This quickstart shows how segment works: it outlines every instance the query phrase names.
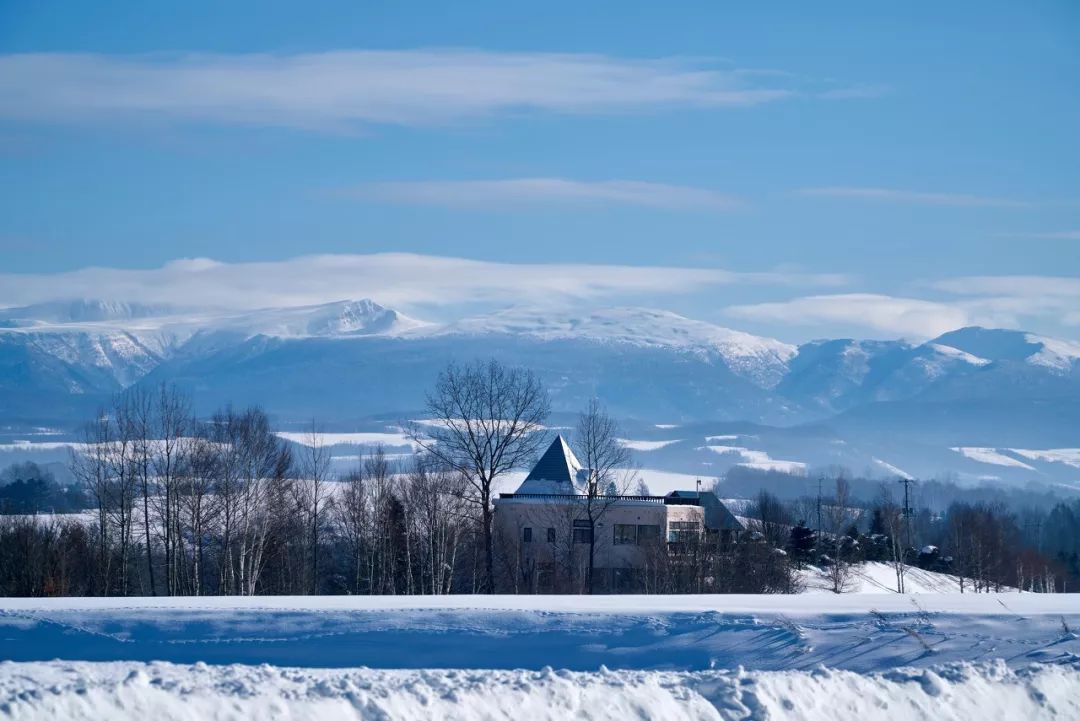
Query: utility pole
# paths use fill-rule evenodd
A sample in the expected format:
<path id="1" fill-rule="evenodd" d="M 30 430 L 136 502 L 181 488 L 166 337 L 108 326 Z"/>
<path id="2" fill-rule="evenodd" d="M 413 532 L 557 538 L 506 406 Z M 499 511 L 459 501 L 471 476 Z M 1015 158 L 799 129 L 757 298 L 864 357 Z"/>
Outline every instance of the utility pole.
<path id="1" fill-rule="evenodd" d="M 912 479 L 900 479 L 898 482 L 904 485 L 904 501 L 902 511 L 902 516 L 905 520 L 905 524 L 907 539 L 907 546 L 911 547 L 912 543 L 911 538 L 911 519 L 913 515 L 913 510 L 910 505 L 909 491 L 911 484 L 916 482 Z"/>
<path id="2" fill-rule="evenodd" d="M 817 501 L 816 505 L 817 521 L 817 535 L 818 543 L 821 543 L 822 525 L 822 495 L 823 477 L 819 475 L 818 482 Z"/>

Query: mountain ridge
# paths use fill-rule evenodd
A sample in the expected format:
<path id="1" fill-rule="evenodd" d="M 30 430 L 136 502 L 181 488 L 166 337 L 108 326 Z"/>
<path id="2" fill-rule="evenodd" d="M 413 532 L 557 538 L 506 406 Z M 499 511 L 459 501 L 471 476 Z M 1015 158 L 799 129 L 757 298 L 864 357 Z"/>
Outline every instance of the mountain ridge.
<path id="1" fill-rule="evenodd" d="M 423 322 L 367 299 L 297 307 L 235 312 L 205 312 L 84 303 L 43 321 L 20 309 L 20 326 L 0 328 L 0 412 L 6 421 L 35 420 L 69 424 L 125 387 L 171 382 L 191 390 L 208 408 L 226 402 L 263 404 L 285 420 L 318 417 L 328 422 L 422 407 L 425 393 L 447 362 L 490 357 L 536 370 L 549 388 L 555 410 L 571 412 L 588 397 L 601 397 L 617 415 L 630 419 L 748 421 L 772 425 L 833 424 L 852 436 L 918 435 L 920 444 L 939 436 L 953 446 L 1010 445 L 1036 448 L 1039 435 L 1061 442 L 1061 423 L 1073 417 L 1068 405 L 1080 401 L 1080 345 L 1014 330 L 963 328 L 919 344 L 900 340 L 821 339 L 797 346 L 651 308 L 610 308 L 578 312 L 515 308 L 443 324 Z"/>

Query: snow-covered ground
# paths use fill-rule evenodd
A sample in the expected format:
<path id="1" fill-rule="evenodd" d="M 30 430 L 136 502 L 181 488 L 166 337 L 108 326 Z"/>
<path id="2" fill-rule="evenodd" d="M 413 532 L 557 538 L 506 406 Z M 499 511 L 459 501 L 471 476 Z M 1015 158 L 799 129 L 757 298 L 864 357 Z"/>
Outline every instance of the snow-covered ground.
<path id="1" fill-rule="evenodd" d="M 867 562 L 851 566 L 848 580 L 843 593 L 895 593 L 897 588 L 897 579 L 894 567 L 890 563 L 878 562 Z M 916 567 L 907 566 L 904 575 L 904 585 L 905 593 L 923 594 L 931 593 L 960 593 L 959 579 L 952 575 L 924 570 Z M 806 592 L 825 592 L 832 593 L 832 585 L 821 570 L 810 568 L 800 572 Z M 971 583 L 969 579 L 965 585 L 965 591 L 971 592 Z"/>
<path id="2" fill-rule="evenodd" d="M 405 446 L 416 447 L 414 443 L 405 432 L 365 432 L 333 433 L 287 432 L 281 431 L 274 434 L 285 440 L 310 447 L 313 441 L 324 446 L 346 445 L 367 446 L 379 446 L 396 447 Z"/>
<path id="3" fill-rule="evenodd" d="M 706 445 L 709 450 L 721 455 L 736 454 L 744 460 L 736 465 L 760 470 L 773 471 L 795 474 L 804 474 L 807 468 L 807 464 L 799 461 L 772 459 L 766 451 L 756 450 L 740 446 L 720 445 Z M 716 435 L 711 438 L 718 438 Z"/>
<path id="4" fill-rule="evenodd" d="M 981 463 L 1000 466 L 1020 468 L 1028 470 L 1035 470 L 1029 465 L 1024 463 L 1001 452 L 997 449 L 980 447 L 955 447 L 951 449 L 970 459 Z"/>
<path id="5" fill-rule="evenodd" d="M 508 718 L 532 721 L 578 719 L 629 721 L 635 719 L 870 721 L 958 720 L 1002 721 L 1080 718 L 1080 671 L 1073 665 L 1042 666 L 1013 671 L 1001 663 L 947 665 L 931 670 L 903 670 L 866 674 L 820 669 L 809 672 L 748 672 L 741 670 L 693 672 L 631 671 L 569 672 L 550 669 L 505 671 L 454 670 L 394 671 L 365 669 L 331 670 L 262 666 L 222 666 L 125 663 L 98 664 L 57 662 L 28 664 L 0 663 L 0 715 L 30 721 L 62 719 L 107 719 L 111 721 L 234 720 L 284 718 L 300 721 L 416 719 L 427 718 L 473 720 Z"/>
<path id="6" fill-rule="evenodd" d="M 0 676 L 0 717 L 19 719 L 240 719 L 244 718 L 335 719 L 705 719 L 981 719 L 1080 719 L 1080 612 L 1077 596 L 1021 594 L 877 594 L 773 596 L 636 596 L 260 597 L 256 598 L 0 599 Z"/>
<path id="7" fill-rule="evenodd" d="M 624 439 L 620 438 L 616 440 L 623 446 L 632 450 L 639 451 L 651 451 L 658 450 L 675 443 L 679 442 L 677 439 L 673 440 L 664 440 L 658 441 L 642 440 Z"/>
<path id="8" fill-rule="evenodd" d="M 162 598 L 110 599 L 0 599 L 0 658 L 20 661 L 73 660 L 104 661 L 120 660 L 298 665 L 326 667 L 433 668 L 563 668 L 592 671 L 604 664 L 610 668 L 694 670 L 742 667 L 765 670 L 812 669 L 819 664 L 865 672 L 900 666 L 1002 658 L 1015 667 L 1037 660 L 1062 660 L 1080 652 L 1080 643 L 1069 631 L 1080 628 L 1080 598 L 1074 595 L 1000 594 L 929 594 L 917 595 L 881 594 L 805 594 L 793 596 L 543 596 Z"/>

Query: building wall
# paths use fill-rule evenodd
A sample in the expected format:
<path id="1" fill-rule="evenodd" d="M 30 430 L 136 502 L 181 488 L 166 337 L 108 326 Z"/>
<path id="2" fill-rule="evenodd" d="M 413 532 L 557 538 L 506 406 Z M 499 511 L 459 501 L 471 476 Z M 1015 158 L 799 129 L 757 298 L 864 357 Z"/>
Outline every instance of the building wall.
<path id="1" fill-rule="evenodd" d="M 587 570 L 589 546 L 586 533 L 575 536 L 574 520 L 587 523 L 586 507 L 582 501 L 562 502 L 539 499 L 498 499 L 495 505 L 495 541 L 502 571 L 504 590 L 553 592 L 579 590 Z M 594 578 L 601 576 L 602 585 L 608 583 L 614 570 L 639 569 L 645 566 L 651 554 L 658 553 L 677 530 L 676 523 L 696 523 L 699 529 L 704 521 L 704 509 L 698 506 L 677 505 L 640 501 L 618 501 L 606 507 L 595 524 Z M 602 510 L 594 506 L 594 517 Z"/>

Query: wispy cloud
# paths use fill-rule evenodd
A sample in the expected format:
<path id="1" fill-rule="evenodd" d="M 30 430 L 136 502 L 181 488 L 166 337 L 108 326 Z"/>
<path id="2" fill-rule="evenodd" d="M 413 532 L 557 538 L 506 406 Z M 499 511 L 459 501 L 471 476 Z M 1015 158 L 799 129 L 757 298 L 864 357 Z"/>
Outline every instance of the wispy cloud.
<path id="1" fill-rule="evenodd" d="M 927 192 L 875 187 L 828 186 L 799 189 L 797 193 L 804 196 L 842 198 L 921 205 L 957 207 L 987 207 L 1020 208 L 1032 207 L 1032 203 L 1025 201 L 962 193 Z"/>
<path id="2" fill-rule="evenodd" d="M 1000 275 L 998 276 L 967 276 L 937 281 L 931 284 L 933 288 L 960 295 L 971 295 L 1025 297 L 1070 297 L 1080 300 L 1080 278 L 1064 276 L 1022 275 Z"/>
<path id="3" fill-rule="evenodd" d="M 48 275 L 0 274 L 0 307 L 82 298 L 173 304 L 183 307 L 206 307 L 236 309 L 307 305 L 343 299 L 368 297 L 385 304 L 409 310 L 472 303 L 547 305 L 577 299 L 601 299 L 647 293 L 689 293 L 716 286 L 736 284 L 834 286 L 847 281 L 842 275 L 783 272 L 741 273 L 721 269 L 584 264 L 534 264 L 502 263 L 402 253 L 360 255 L 314 255 L 273 262 L 220 263 L 209 259 L 183 259 L 149 270 L 90 268 Z"/>
<path id="4" fill-rule="evenodd" d="M 726 314 L 735 318 L 784 324 L 802 327 L 820 325 L 840 325 L 864 328 L 891 336 L 899 336 L 924 339 L 973 323 L 968 311 L 949 304 L 917 299 L 874 294 L 856 293 L 801 297 L 786 301 L 732 306 L 726 309 Z"/>
<path id="5" fill-rule="evenodd" d="M 503 208 L 510 206 L 551 205 L 627 205 L 669 210 L 688 209 L 723 211 L 739 207 L 743 201 L 733 196 L 702 188 L 627 180 L 583 181 L 560 178 L 516 178 L 512 179 L 469 181 L 429 181 L 369 183 L 342 190 L 341 194 L 368 200 L 405 204 L 476 209 Z"/>
<path id="6" fill-rule="evenodd" d="M 474 50 L 411 50 L 389 51 L 346 50 L 303 54 L 241 54 L 119 55 L 47 53 L 0 56 L 0 117 L 73 123 L 104 118 L 163 118 L 237 124 L 344 130 L 362 124 L 428 125 L 530 110 L 557 113 L 612 113 L 678 107 L 745 107 L 778 101 L 798 95 L 820 96 L 813 82 L 776 74 L 746 73 L 716 62 L 676 58 L 634 59 L 584 54 L 486 52 Z"/>

